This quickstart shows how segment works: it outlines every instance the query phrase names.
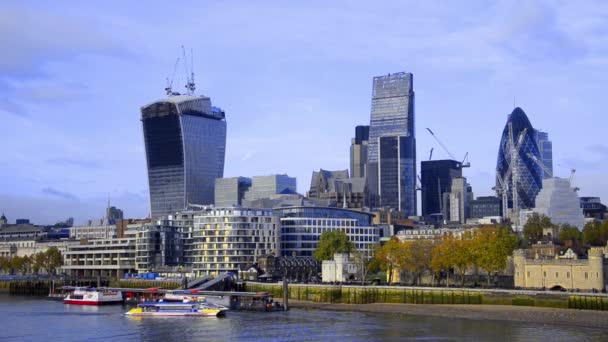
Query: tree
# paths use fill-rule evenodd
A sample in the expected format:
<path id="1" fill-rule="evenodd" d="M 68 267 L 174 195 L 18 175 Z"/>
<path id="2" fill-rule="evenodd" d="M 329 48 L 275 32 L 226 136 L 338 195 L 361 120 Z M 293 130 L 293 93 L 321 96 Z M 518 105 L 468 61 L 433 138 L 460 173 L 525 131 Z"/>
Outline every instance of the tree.
<path id="1" fill-rule="evenodd" d="M 477 230 L 474 235 L 471 244 L 474 262 L 476 265 L 487 273 L 487 285 L 490 286 L 491 277 L 494 272 L 502 271 L 506 268 L 508 258 L 516 247 L 518 243 L 517 235 L 513 234 L 510 228 L 500 227 L 484 226 Z"/>
<path id="2" fill-rule="evenodd" d="M 381 247 L 376 254 L 376 259 L 377 259 L 381 269 L 387 272 L 388 280 L 387 280 L 390 285 L 392 283 L 393 275 L 394 271 L 398 269 L 403 263 L 404 256 L 402 244 L 398 238 L 393 237 Z"/>
<path id="3" fill-rule="evenodd" d="M 430 269 L 432 258 L 432 253 L 434 245 L 432 241 L 424 239 L 418 239 L 404 243 L 404 260 L 402 267 L 408 271 L 413 275 L 417 286 L 420 282 L 420 278 L 425 271 Z"/>
<path id="4" fill-rule="evenodd" d="M 28 271 L 31 265 L 31 258 L 28 256 L 18 257 L 20 256 L 15 256 L 11 259 L 11 263 L 12 271 L 11 273 L 15 271 L 21 272 L 24 276 Z"/>
<path id="5" fill-rule="evenodd" d="M 38 274 L 40 270 L 40 269 L 44 268 L 44 266 L 46 262 L 46 254 L 42 252 L 38 252 L 40 253 L 36 253 L 33 257 L 32 269 L 33 273 Z"/>
<path id="6" fill-rule="evenodd" d="M 455 238 L 451 235 L 449 235 L 444 237 L 435 247 L 432 251 L 431 265 L 431 270 L 436 274 L 446 273 L 446 287 L 449 287 L 449 276 L 450 270 L 454 263 L 454 247 L 456 243 Z"/>
<path id="7" fill-rule="evenodd" d="M 333 258 L 334 253 L 350 253 L 355 250 L 353 243 L 349 241 L 347 236 L 345 232 L 341 231 L 329 231 L 323 233 L 320 237 L 318 248 L 314 251 L 314 256 L 318 261 L 329 260 Z"/>
<path id="8" fill-rule="evenodd" d="M 11 262 L 9 258 L 7 257 L 0 257 L 0 272 L 5 272 L 9 273 L 11 269 Z"/>
<path id="9" fill-rule="evenodd" d="M 608 221 L 601 222 L 595 221 L 587 224 L 584 228 L 582 234 L 582 238 L 584 245 L 589 246 L 605 246 L 607 242 L 608 238 Z"/>
<path id="10" fill-rule="evenodd" d="M 378 264 L 376 258 L 374 258 L 378 248 L 378 245 L 374 245 L 372 248 L 372 252 L 367 253 L 360 251 L 355 251 L 351 253 L 352 259 L 357 266 L 357 272 L 361 281 L 361 285 L 365 285 L 368 274 L 378 268 Z"/>
<path id="11" fill-rule="evenodd" d="M 558 238 L 561 243 L 576 250 L 580 249 L 582 242 L 582 235 L 581 231 L 577 228 L 568 224 L 564 224 L 560 226 Z"/>
<path id="12" fill-rule="evenodd" d="M 543 235 L 543 228 L 551 228 L 553 225 L 551 221 L 548 217 L 544 215 L 540 215 L 537 213 L 533 213 L 531 217 L 529 217 L 525 225 L 523 230 L 525 239 L 530 243 L 534 243 L 542 239 Z"/>
<path id="13" fill-rule="evenodd" d="M 44 261 L 43 265 L 47 272 L 51 275 L 55 275 L 58 268 L 62 266 L 62 258 L 61 253 L 57 247 L 51 247 L 45 251 L 43 261 Z"/>

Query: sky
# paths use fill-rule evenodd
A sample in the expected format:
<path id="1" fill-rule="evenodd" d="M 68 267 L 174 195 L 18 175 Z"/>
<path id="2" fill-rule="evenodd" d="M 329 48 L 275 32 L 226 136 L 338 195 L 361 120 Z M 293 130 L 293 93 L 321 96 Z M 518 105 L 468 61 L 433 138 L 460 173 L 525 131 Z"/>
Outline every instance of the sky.
<path id="1" fill-rule="evenodd" d="M 356 125 L 369 124 L 372 77 L 402 71 L 414 73 L 418 162 L 428 159 L 430 149 L 434 147 L 433 159 L 449 158 L 425 128 L 430 128 L 458 160 L 468 152 L 472 167 L 464 170 L 476 196 L 492 194 L 499 141 L 509 113 L 518 105 L 526 112 L 533 126 L 547 132 L 553 143 L 554 175 L 568 178 L 575 168 L 574 182 L 581 196 L 599 196 L 608 203 L 608 143 L 604 137 L 608 122 L 605 112 L 608 75 L 608 1 L 506 1 L 308 1 L 304 2 L 266 1 L 177 1 L 125 2 L 3 1 L 0 5 L 0 207 L 10 221 L 25 217 L 38 224 L 51 224 L 73 216 L 77 223 L 103 216 L 107 201 L 124 210 L 127 217 L 146 217 L 149 211 L 145 154 L 139 107 L 164 97 L 164 88 L 183 46 L 193 50 L 193 62 L 198 94 L 207 96 L 226 112 L 228 129 L 225 177 L 286 173 L 297 178 L 299 192 L 306 193 L 314 169 L 336 170 L 349 168 L 349 149 Z M 179 91 L 186 80 L 182 65 L 174 76 L 174 88 Z"/>

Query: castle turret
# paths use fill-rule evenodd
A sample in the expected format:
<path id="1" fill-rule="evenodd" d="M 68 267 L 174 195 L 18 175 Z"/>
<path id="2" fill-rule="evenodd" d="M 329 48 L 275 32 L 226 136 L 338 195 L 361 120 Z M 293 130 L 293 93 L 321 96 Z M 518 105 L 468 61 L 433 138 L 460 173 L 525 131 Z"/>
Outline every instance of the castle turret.
<path id="1" fill-rule="evenodd" d="M 590 288 L 600 291 L 603 289 L 604 277 L 604 271 L 603 267 L 604 257 L 604 247 L 596 247 L 590 249 L 588 253 L 589 265 L 589 272 Z"/>
<path id="2" fill-rule="evenodd" d="M 3 226 L 7 225 L 7 218 L 6 218 L 4 213 L 3 212 L 1 217 L 0 215 L 0 227 L 4 227 Z"/>

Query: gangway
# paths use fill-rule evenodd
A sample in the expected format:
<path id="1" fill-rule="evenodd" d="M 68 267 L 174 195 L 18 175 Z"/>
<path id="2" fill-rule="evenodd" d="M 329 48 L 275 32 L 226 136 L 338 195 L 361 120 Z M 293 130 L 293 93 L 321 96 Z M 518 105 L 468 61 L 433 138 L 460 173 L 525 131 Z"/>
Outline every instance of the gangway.
<path id="1" fill-rule="evenodd" d="M 213 276 L 209 275 L 205 275 L 204 277 L 200 278 L 193 279 L 193 280 L 188 282 L 187 287 L 186 289 L 190 289 L 195 288 L 201 285 L 202 284 L 207 282 L 213 279 Z"/>
<path id="2" fill-rule="evenodd" d="M 234 273 L 224 273 L 226 274 L 221 274 L 217 276 L 211 280 L 206 282 L 200 286 L 196 288 L 191 288 L 193 289 L 200 290 L 204 290 L 212 288 L 213 286 L 218 284 L 226 280 L 230 279 L 234 277 Z"/>

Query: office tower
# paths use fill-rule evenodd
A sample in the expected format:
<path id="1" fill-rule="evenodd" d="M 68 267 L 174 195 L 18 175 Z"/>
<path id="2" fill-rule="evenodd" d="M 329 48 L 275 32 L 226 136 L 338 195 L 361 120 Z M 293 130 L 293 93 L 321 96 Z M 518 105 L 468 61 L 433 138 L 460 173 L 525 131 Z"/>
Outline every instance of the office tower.
<path id="1" fill-rule="evenodd" d="M 480 218 L 496 216 L 502 216 L 501 207 L 501 202 L 500 198 L 493 196 L 481 196 L 471 202 L 470 205 L 471 213 L 470 218 Z"/>
<path id="2" fill-rule="evenodd" d="M 540 159 L 544 165 L 543 172 L 543 179 L 549 178 L 553 177 L 553 170 L 552 147 L 552 142 L 549 140 L 548 133 L 536 130 L 537 138 L 537 142 L 539 149 L 540 155 Z"/>
<path id="3" fill-rule="evenodd" d="M 542 180 L 543 185 L 542 188 L 536 197 L 536 206 L 532 211 L 550 218 L 553 224 L 568 224 L 582 230 L 585 224 L 585 220 L 578 195 L 571 185 L 568 179 L 555 177 Z"/>
<path id="4" fill-rule="evenodd" d="M 297 193 L 296 184 L 296 177 L 290 177 L 285 174 L 280 175 L 256 176 L 252 177 L 252 185 L 245 195 L 245 199 L 249 201 L 269 197 L 278 194 L 293 194 Z"/>
<path id="5" fill-rule="evenodd" d="M 462 163 L 452 160 L 430 160 L 421 162 L 421 181 L 422 193 L 421 197 L 422 205 L 422 215 L 426 217 L 437 214 L 443 213 L 443 194 L 451 191 L 452 179 L 458 177 L 462 177 Z"/>
<path id="6" fill-rule="evenodd" d="M 369 126 L 356 126 L 355 138 L 353 138 L 351 142 L 350 153 L 350 167 L 351 177 L 356 178 L 365 177 L 366 173 L 365 172 L 367 160 L 368 151 L 369 135 Z"/>
<path id="7" fill-rule="evenodd" d="M 219 178 L 215 180 L 215 202 L 214 200 L 215 207 L 230 207 L 238 205 L 241 205 L 246 193 L 248 192 L 252 185 L 252 181 L 250 178 L 242 177 L 232 177 L 230 178 Z"/>
<path id="8" fill-rule="evenodd" d="M 388 207 L 404 212 L 407 216 L 416 214 L 416 152 L 414 121 L 414 105 L 413 74 L 401 72 L 384 76 L 374 77 L 373 83 L 371 113 L 368 149 L 368 165 L 366 171 L 368 186 L 370 192 L 369 203 L 370 207 Z"/>
<path id="9" fill-rule="evenodd" d="M 496 188 L 499 197 L 505 194 L 503 198 L 503 215 L 508 216 L 504 208 L 524 209 L 534 208 L 535 198 L 542 186 L 542 169 L 535 160 L 540 160 L 540 154 L 536 138 L 536 133 L 524 111 L 517 106 L 510 115 L 503 131 L 498 153 L 497 164 L 497 179 Z M 515 207 L 513 202 L 514 192 L 518 200 Z M 520 215 L 516 212 L 511 216 L 517 219 Z M 515 186 L 516 192 L 512 191 Z"/>
<path id="10" fill-rule="evenodd" d="M 223 176 L 226 140 L 226 124 L 225 113 L 220 109 L 212 106 L 210 98 L 202 96 L 176 95 L 149 104 L 141 108 L 144 138 L 146 151 L 151 210 L 152 217 L 167 215 L 184 209 L 190 204 L 212 204 L 214 200 L 214 191 L 215 179 Z"/>
<path id="11" fill-rule="evenodd" d="M 455 222 L 464 223 L 469 216 L 469 206 L 472 195 L 472 191 L 470 186 L 467 182 L 465 177 L 456 177 L 452 179 L 451 190 L 449 196 L 449 221 Z"/>

